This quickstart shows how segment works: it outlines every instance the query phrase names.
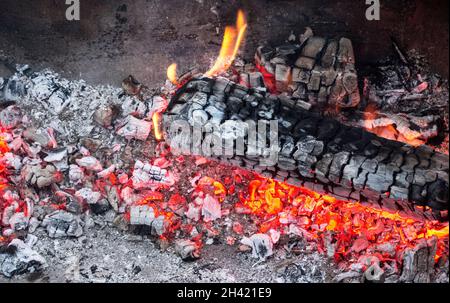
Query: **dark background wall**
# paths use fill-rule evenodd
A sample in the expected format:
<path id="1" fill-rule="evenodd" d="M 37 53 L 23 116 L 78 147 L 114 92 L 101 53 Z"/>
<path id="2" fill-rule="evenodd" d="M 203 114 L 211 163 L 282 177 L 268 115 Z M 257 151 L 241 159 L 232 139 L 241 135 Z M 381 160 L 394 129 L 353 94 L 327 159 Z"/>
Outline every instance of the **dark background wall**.
<path id="1" fill-rule="evenodd" d="M 365 0 L 222 0 L 81 0 L 81 21 L 68 22 L 65 18 L 65 0 L 0 0 L 0 49 L 15 57 L 17 62 L 28 63 L 35 69 L 50 67 L 70 78 L 82 78 L 92 83 L 103 83 L 118 84 L 128 74 L 134 75 L 149 85 L 161 84 L 165 76 L 166 66 L 176 61 L 182 70 L 194 65 L 206 68 L 218 53 L 224 25 L 234 22 L 237 9 L 242 7 L 248 15 L 249 29 L 243 50 L 244 56 L 251 59 L 257 46 L 263 42 L 282 43 L 292 31 L 297 34 L 303 32 L 305 26 L 311 26 L 316 34 L 329 36 L 346 35 L 353 40 L 357 58 L 359 64 L 369 64 L 391 53 L 390 36 L 394 37 L 405 50 L 415 48 L 427 56 L 435 71 L 448 77 L 448 0 L 381 0 L 381 21 L 366 21 L 365 16 Z"/>

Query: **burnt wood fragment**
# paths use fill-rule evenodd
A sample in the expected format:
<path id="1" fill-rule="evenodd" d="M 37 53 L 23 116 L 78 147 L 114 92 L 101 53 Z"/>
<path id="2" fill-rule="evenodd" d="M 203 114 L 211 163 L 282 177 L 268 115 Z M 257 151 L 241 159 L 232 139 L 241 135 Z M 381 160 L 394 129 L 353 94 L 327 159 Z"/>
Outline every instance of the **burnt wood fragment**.
<path id="1" fill-rule="evenodd" d="M 280 93 L 285 93 L 309 103 L 313 106 L 320 108 L 325 108 L 329 106 L 340 108 L 356 108 L 360 102 L 360 96 L 357 73 L 355 69 L 355 58 L 352 43 L 348 38 L 342 38 L 338 40 L 328 39 L 322 37 L 314 36 L 310 28 L 303 36 L 304 41 L 300 44 L 289 44 L 274 48 L 267 46 L 260 46 L 255 55 L 256 64 L 260 67 L 264 68 L 267 73 L 272 74 L 276 84 L 275 89 Z"/>

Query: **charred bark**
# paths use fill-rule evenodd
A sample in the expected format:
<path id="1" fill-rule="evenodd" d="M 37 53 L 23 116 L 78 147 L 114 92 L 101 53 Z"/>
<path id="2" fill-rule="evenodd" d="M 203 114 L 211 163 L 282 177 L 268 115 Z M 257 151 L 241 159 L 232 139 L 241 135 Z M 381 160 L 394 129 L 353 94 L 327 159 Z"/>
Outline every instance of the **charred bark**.
<path id="1" fill-rule="evenodd" d="M 300 38 L 300 44 L 288 44 L 274 48 L 267 46 L 259 47 L 255 55 L 255 61 L 257 66 L 264 69 L 267 73 L 272 75 L 275 81 L 275 89 L 280 93 L 285 93 L 307 101 L 315 107 L 322 108 L 330 106 L 340 108 L 356 108 L 360 102 L 360 96 L 358 88 L 358 79 L 355 67 L 355 57 L 351 40 L 347 38 L 331 39 L 315 36 L 309 27 Z"/>
<path id="2" fill-rule="evenodd" d="M 260 165 L 260 159 L 253 154 L 255 147 L 249 145 L 247 133 L 241 129 L 235 129 L 231 137 L 243 139 L 245 154 L 235 154 L 228 156 L 215 156 L 221 161 L 257 172 L 267 177 L 298 186 L 302 186 L 319 193 L 331 195 L 341 199 L 366 203 L 376 207 L 397 211 L 420 218 L 447 220 L 448 210 L 448 180 L 449 160 L 448 155 L 437 153 L 427 146 L 413 147 L 402 143 L 381 138 L 360 128 L 347 126 L 312 110 L 303 101 L 281 96 L 270 95 L 261 90 L 249 89 L 222 78 L 213 79 L 205 78 L 190 81 L 178 90 L 171 101 L 163 119 L 166 141 L 173 143 L 181 138 L 171 128 L 176 120 L 192 126 L 196 123 L 205 129 L 214 125 L 220 128 L 213 133 L 221 142 L 230 137 L 230 130 L 224 130 L 225 121 L 241 121 L 276 120 L 278 124 L 278 162 L 273 166 Z M 202 151 L 193 149 L 194 143 L 190 137 L 183 135 L 181 139 L 189 143 L 191 148 L 186 153 L 202 155 Z M 208 134 L 202 132 L 202 141 Z"/>

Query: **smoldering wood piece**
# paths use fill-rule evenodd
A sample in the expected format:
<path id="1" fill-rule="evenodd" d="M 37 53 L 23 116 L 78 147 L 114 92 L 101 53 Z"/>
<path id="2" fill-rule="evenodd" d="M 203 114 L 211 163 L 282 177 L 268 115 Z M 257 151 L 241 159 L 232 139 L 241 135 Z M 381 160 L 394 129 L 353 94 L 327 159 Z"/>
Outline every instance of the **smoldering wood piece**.
<path id="1" fill-rule="evenodd" d="M 448 212 L 448 184 L 449 160 L 448 155 L 437 153 L 427 146 L 413 147 L 403 143 L 378 137 L 362 128 L 345 125 L 331 118 L 326 117 L 289 97 L 272 95 L 255 89 L 249 89 L 220 77 L 216 79 L 204 78 L 194 78 L 178 90 L 170 102 L 163 118 L 165 137 L 168 142 L 186 142 L 191 143 L 189 135 L 181 137 L 169 129 L 175 121 L 183 121 L 191 127 L 195 124 L 205 127 L 218 127 L 211 135 L 218 140 L 232 139 L 239 140 L 245 148 L 242 154 L 233 153 L 218 160 L 256 171 L 262 175 L 298 186 L 304 186 L 312 190 L 346 200 L 356 201 L 376 207 L 388 209 L 421 218 L 447 220 Z M 248 119 L 256 123 L 273 119 L 278 122 L 278 162 L 272 166 L 264 165 L 259 162 L 270 151 L 269 144 L 262 146 L 250 141 L 246 128 L 237 123 Z M 269 142 L 266 137 L 257 139 Z M 264 136 L 270 136 L 268 130 Z M 202 134 L 203 143 L 206 135 Z M 193 153 L 191 148 L 186 153 Z"/>
<path id="2" fill-rule="evenodd" d="M 280 93 L 287 93 L 292 96 L 308 102 L 317 107 L 323 108 L 329 105 L 344 108 L 356 108 L 360 102 L 357 73 L 355 69 L 355 58 L 351 40 L 344 38 L 337 40 L 314 36 L 312 31 L 307 34 L 301 44 L 290 44 L 275 48 L 264 46 L 259 47 L 255 55 L 256 64 L 263 67 L 268 73 L 273 75 L 276 83 L 276 90 Z"/>
<path id="3" fill-rule="evenodd" d="M 357 122 L 359 125 L 368 129 L 375 130 L 378 128 L 394 127 L 398 134 L 389 134 L 398 138 L 400 134 L 406 140 L 416 140 L 423 143 L 439 134 L 437 123 L 440 117 L 436 115 L 429 115 L 420 117 L 409 114 L 376 113 L 376 117 L 367 117 L 363 120 Z M 355 111 L 356 116 L 364 117 L 364 113 L 359 111 Z"/>

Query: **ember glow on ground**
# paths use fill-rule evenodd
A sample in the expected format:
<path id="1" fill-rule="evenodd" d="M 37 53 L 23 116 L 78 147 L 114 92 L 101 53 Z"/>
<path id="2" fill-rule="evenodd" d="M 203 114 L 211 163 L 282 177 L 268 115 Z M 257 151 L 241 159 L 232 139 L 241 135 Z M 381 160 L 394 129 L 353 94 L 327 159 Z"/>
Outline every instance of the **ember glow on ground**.
<path id="1" fill-rule="evenodd" d="M 321 195 L 306 189 L 293 186 L 258 176 L 251 180 L 243 180 L 240 175 L 226 181 L 230 186 L 226 186 L 221 182 L 206 176 L 200 179 L 194 192 L 213 196 L 220 201 L 226 199 L 233 200 L 237 194 L 240 202 L 234 207 L 241 212 L 258 218 L 260 233 L 267 233 L 271 231 L 281 234 L 296 234 L 318 243 L 318 248 L 325 253 L 327 249 L 326 240 L 327 235 L 331 235 L 335 243 L 335 252 L 334 256 L 337 261 L 345 260 L 349 261 L 359 258 L 362 251 L 372 252 L 376 253 L 381 261 L 396 259 L 400 261 L 401 253 L 408 248 L 414 248 L 421 239 L 428 239 L 432 237 L 437 237 L 438 247 L 435 258 L 436 262 L 442 256 L 448 256 L 448 242 L 449 224 L 435 221 L 424 222 L 394 213 L 352 202 L 341 201 L 329 196 Z M 182 195 L 176 194 L 172 195 L 169 201 L 164 201 L 162 193 L 154 192 L 138 203 L 142 205 L 146 204 L 154 208 L 159 214 L 163 214 L 171 225 L 170 231 L 174 231 L 178 228 L 185 230 L 192 228 L 173 219 L 177 216 L 169 210 L 187 206 L 187 201 Z M 379 247 L 389 243 L 395 250 L 395 254 L 388 252 L 380 252 Z M 235 192 L 235 185 L 248 182 L 247 191 Z M 171 238 L 171 234 L 165 234 L 164 238 Z M 164 210 L 162 205 L 170 205 Z M 197 242 L 201 244 L 201 239 L 196 238 Z"/>
<path id="2" fill-rule="evenodd" d="M 3 196 L 4 190 L 7 188 L 8 182 L 6 178 L 6 168 L 4 164 L 0 160 L 0 196 Z M 0 158 L 2 158 L 9 150 L 8 144 L 5 142 L 4 137 L 5 129 L 0 124 Z M 0 211 L 4 211 L 3 210 L 5 206 L 4 203 L 3 198 L 0 198 Z M 4 241 L 5 239 L 0 234 L 0 243 Z"/>

